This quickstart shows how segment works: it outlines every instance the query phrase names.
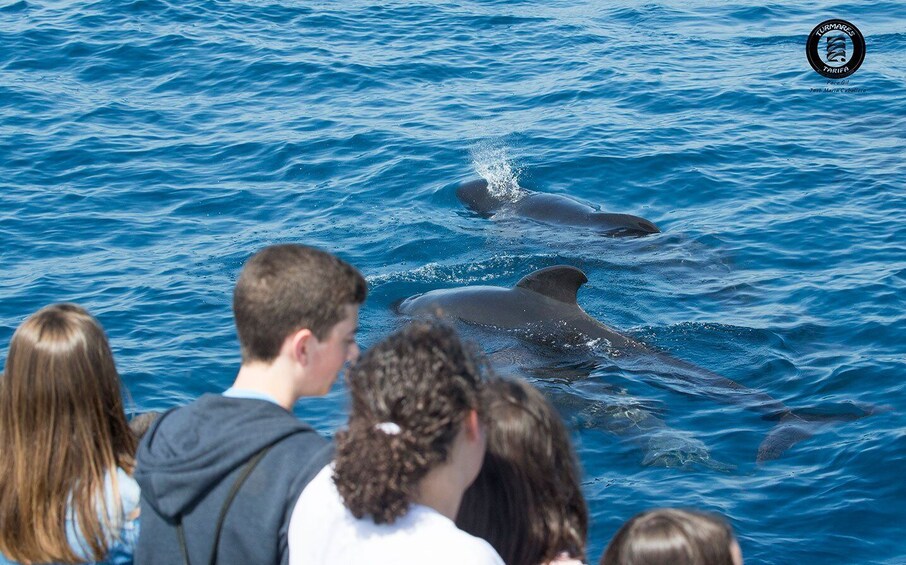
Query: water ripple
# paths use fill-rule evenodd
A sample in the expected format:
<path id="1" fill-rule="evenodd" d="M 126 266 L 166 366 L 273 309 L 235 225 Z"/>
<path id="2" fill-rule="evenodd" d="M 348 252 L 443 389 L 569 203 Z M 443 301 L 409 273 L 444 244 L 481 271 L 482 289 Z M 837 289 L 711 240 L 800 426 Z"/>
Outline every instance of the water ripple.
<path id="1" fill-rule="evenodd" d="M 578 301 L 590 314 L 650 345 L 814 414 L 875 412 L 867 418 L 825 426 L 770 464 L 755 465 L 755 450 L 774 424 L 749 409 L 659 387 L 650 373 L 618 357 L 554 356 L 500 336 L 481 336 L 502 360 L 556 397 L 572 421 L 593 520 L 588 560 L 595 561 L 612 533 L 633 513 L 654 505 L 695 506 L 722 512 L 734 522 L 748 563 L 850 562 L 855 554 L 882 564 L 906 558 L 897 511 L 906 504 L 903 418 L 906 317 L 906 265 L 902 241 L 906 75 L 899 60 L 906 43 L 903 3 L 717 3 L 479 2 L 413 4 L 104 0 L 84 2 L 0 0 L 0 239 L 5 269 L 0 284 L 0 344 L 4 352 L 14 329 L 30 312 L 51 301 L 73 300 L 88 306 L 107 328 L 135 410 L 166 408 L 229 385 L 239 364 L 229 294 L 246 257 L 265 244 L 296 240 L 330 248 L 363 269 L 372 291 L 362 314 L 362 343 L 371 344 L 399 323 L 390 308 L 401 297 L 435 288 L 480 284 L 510 286 L 533 269 L 572 264 L 589 274 Z M 452 192 L 457 182 L 490 174 L 511 186 L 577 197 L 607 210 L 642 215 L 665 231 L 647 238 L 613 239 L 511 218 L 483 219 L 463 208 Z M 817 93 L 828 82 L 810 70 L 802 51 L 807 32 L 830 16 L 849 18 L 867 35 L 867 61 L 848 83 L 863 93 Z M 296 411 L 328 435 L 344 422 L 345 392 L 341 384 L 324 399 L 301 402 Z M 619 436 L 618 410 L 645 410 L 661 423 L 651 438 Z M 683 459 L 677 444 L 715 465 L 646 466 Z"/>

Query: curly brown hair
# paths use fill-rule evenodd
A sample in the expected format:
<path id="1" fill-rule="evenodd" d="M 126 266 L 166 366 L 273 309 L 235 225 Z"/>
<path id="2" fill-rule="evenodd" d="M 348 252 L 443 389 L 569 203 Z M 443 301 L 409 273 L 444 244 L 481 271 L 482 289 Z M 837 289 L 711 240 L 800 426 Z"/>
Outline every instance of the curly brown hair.
<path id="1" fill-rule="evenodd" d="M 347 508 L 358 518 L 369 516 L 378 524 L 391 523 L 405 514 L 416 496 L 419 483 L 433 468 L 445 462 L 463 420 L 472 409 L 484 414 L 480 405 L 483 376 L 488 367 L 482 354 L 473 346 L 463 343 L 451 327 L 436 320 L 413 322 L 369 349 L 347 374 L 346 381 L 352 400 L 348 429 L 337 433 L 334 482 Z M 399 429 L 388 433 L 381 423 L 394 423 Z"/>
<path id="2" fill-rule="evenodd" d="M 564 551 L 576 559 L 584 560 L 588 521 L 588 513 L 580 484 L 580 468 L 565 426 L 556 410 L 535 387 L 519 379 L 493 379 L 487 385 L 484 392 L 490 423 L 488 430 L 488 446 L 483 465 L 477 478 L 465 493 L 456 520 L 458 527 L 491 543 L 508 565 L 534 565 L 551 561 Z"/>

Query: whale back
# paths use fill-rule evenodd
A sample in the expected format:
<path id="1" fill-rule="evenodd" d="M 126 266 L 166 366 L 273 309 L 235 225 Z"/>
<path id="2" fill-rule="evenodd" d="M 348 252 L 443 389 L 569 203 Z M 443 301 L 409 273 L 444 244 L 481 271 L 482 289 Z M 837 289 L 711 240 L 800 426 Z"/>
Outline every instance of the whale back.
<path id="1" fill-rule="evenodd" d="M 559 265 L 542 269 L 525 276 L 516 284 L 517 288 L 525 289 L 569 305 L 577 305 L 577 292 L 582 285 L 588 282 L 587 276 L 580 269 L 569 266 Z"/>

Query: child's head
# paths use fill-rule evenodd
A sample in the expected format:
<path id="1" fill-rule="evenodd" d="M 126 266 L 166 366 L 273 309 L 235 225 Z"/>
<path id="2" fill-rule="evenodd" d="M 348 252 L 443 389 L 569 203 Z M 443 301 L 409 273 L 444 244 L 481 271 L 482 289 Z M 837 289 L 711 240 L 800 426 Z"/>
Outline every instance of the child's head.
<path id="1" fill-rule="evenodd" d="M 49 440 L 40 444 L 58 456 L 71 448 L 75 454 L 86 448 L 95 446 L 110 453 L 119 465 L 131 466 L 131 456 L 135 448 L 135 441 L 125 418 L 120 381 L 106 335 L 97 320 L 79 306 L 72 304 L 54 304 L 41 309 L 21 324 L 12 337 L 0 390 L 0 410 L 4 416 L 3 430 L 16 436 L 18 441 L 4 445 L 14 445 L 24 449 L 41 447 L 20 442 L 27 438 Z"/>
<path id="2" fill-rule="evenodd" d="M 600 565 L 742 565 L 742 556 L 730 526 L 724 519 L 716 515 L 691 510 L 669 509 L 651 510 L 638 514 L 622 526 L 611 541 L 600 561 Z"/>
<path id="3" fill-rule="evenodd" d="M 364 302 L 367 292 L 367 285 L 361 274 L 352 266 L 331 254 L 315 248 L 296 244 L 283 244 L 264 248 L 249 259 L 243 268 L 234 290 L 233 309 L 244 363 L 259 362 L 269 363 L 277 357 L 287 336 L 306 327 L 320 340 L 327 339 L 332 328 L 350 315 L 350 311 Z"/>
<path id="4" fill-rule="evenodd" d="M 476 480 L 465 493 L 456 522 L 459 527 L 490 542 L 508 565 L 534 565 L 549 561 L 565 551 L 575 558 L 584 559 L 588 520 L 587 508 L 580 489 L 578 463 L 562 420 L 550 404 L 536 388 L 521 380 L 494 379 L 487 384 L 485 396 L 488 409 L 488 446 L 483 466 Z"/>
<path id="5" fill-rule="evenodd" d="M 483 431 L 479 430 L 483 361 L 479 354 L 463 343 L 450 327 L 436 321 L 414 322 L 370 348 L 345 377 L 352 401 L 348 429 L 338 433 L 334 480 L 347 508 L 357 517 L 370 516 L 377 523 L 391 523 L 408 512 L 409 504 L 417 498 L 420 484 L 430 471 L 446 463 L 459 465 L 458 475 L 463 477 L 462 491 L 478 472 L 484 449 Z M 463 446 L 466 430 L 473 434 L 463 450 L 458 451 L 456 446 Z"/>
<path id="6" fill-rule="evenodd" d="M 102 497 L 104 476 L 118 467 L 131 471 L 137 441 L 125 418 L 120 382 L 105 333 L 97 321 L 82 308 L 71 304 L 57 304 L 43 308 L 23 322 L 13 335 L 0 388 L 0 519 L 4 532 L 0 537 L 0 551 L 18 561 L 48 562 L 75 558 L 66 540 L 64 512 L 70 496 L 77 520 L 94 556 L 104 557 L 106 547 L 95 502 Z"/>
<path id="7" fill-rule="evenodd" d="M 151 427 L 160 417 L 164 413 L 157 411 L 148 411 L 136 415 L 128 422 L 131 430 L 138 440 L 140 440 L 144 437 Z"/>

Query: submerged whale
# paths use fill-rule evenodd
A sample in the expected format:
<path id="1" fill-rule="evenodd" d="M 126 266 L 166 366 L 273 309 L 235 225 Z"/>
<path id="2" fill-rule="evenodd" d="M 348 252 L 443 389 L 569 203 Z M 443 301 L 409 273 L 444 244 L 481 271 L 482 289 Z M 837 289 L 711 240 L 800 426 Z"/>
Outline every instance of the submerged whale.
<path id="1" fill-rule="evenodd" d="M 869 413 L 822 416 L 801 415 L 766 393 L 748 387 L 696 365 L 676 358 L 620 333 L 588 315 L 577 303 L 577 292 L 588 280 L 582 270 L 569 266 L 553 266 L 533 272 L 522 279 L 513 287 L 476 286 L 434 290 L 405 299 L 397 305 L 399 313 L 409 316 L 443 316 L 486 327 L 516 332 L 521 339 L 556 347 L 594 346 L 595 351 L 605 350 L 613 355 L 633 356 L 636 366 L 657 376 L 657 384 L 685 394 L 705 396 L 745 407 L 778 422 L 758 448 L 757 461 L 762 462 L 780 457 L 782 453 L 796 443 L 811 436 L 823 422 L 855 420 Z"/>
<path id="2" fill-rule="evenodd" d="M 490 217 L 499 212 L 508 212 L 516 216 L 526 218 L 548 224 L 587 228 L 611 236 L 641 236 L 661 232 L 652 222 L 634 215 L 602 212 L 587 204 L 567 196 L 537 192 L 521 189 L 512 194 L 498 195 L 491 190 L 487 181 L 480 179 L 462 183 L 456 190 L 457 198 L 473 211 L 485 217 Z"/>

